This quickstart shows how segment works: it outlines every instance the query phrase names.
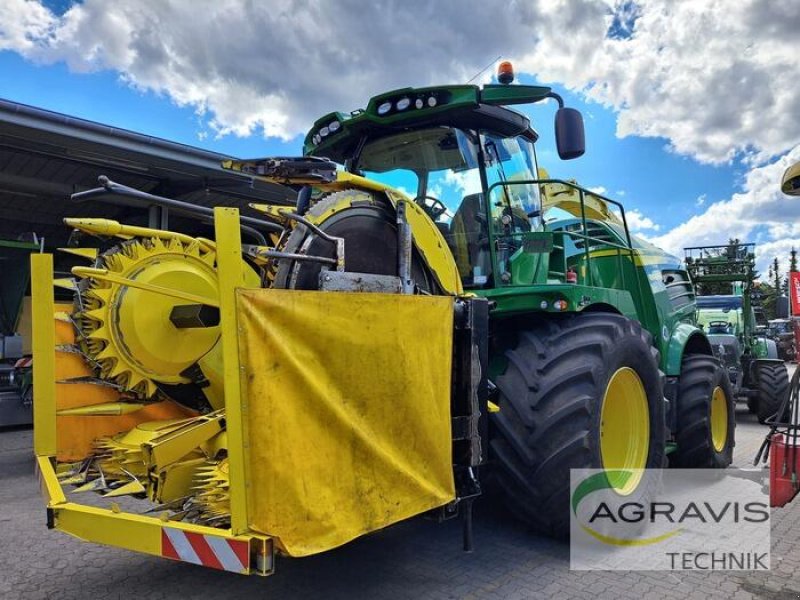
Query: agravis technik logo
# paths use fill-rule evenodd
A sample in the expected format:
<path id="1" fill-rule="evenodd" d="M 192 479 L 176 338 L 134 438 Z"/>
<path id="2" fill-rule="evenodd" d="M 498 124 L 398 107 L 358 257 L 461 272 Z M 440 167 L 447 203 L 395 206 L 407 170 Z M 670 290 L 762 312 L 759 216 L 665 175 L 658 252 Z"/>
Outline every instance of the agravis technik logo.
<path id="1" fill-rule="evenodd" d="M 728 570 L 769 568 L 769 508 L 759 472 L 750 471 L 688 470 L 573 470 L 570 500 L 571 534 L 571 569 L 669 569 Z"/>

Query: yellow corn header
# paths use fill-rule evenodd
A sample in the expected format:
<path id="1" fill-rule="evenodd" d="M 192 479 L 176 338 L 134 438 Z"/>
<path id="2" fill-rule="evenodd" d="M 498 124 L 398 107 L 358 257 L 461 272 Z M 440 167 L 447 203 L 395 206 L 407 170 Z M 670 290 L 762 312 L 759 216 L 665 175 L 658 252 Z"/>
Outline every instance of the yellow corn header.
<path id="1" fill-rule="evenodd" d="M 48 254 L 33 255 L 35 453 L 50 526 L 81 539 L 239 573 L 267 575 L 273 572 L 275 554 L 302 556 L 323 552 L 398 521 L 455 503 L 451 383 L 457 296 L 270 289 L 243 260 L 239 217 L 236 209 L 218 208 L 214 210 L 216 241 L 122 226 L 100 220 L 68 220 L 71 226 L 128 240 L 99 263 L 96 252 L 88 253 L 93 265 L 72 270 L 82 281 L 53 281 L 53 258 Z M 162 390 L 177 390 L 189 380 L 202 392 L 203 411 L 175 401 Z M 78 306 L 54 304 L 53 284 L 75 288 Z M 79 502 L 87 491 L 102 495 L 90 505 Z"/>

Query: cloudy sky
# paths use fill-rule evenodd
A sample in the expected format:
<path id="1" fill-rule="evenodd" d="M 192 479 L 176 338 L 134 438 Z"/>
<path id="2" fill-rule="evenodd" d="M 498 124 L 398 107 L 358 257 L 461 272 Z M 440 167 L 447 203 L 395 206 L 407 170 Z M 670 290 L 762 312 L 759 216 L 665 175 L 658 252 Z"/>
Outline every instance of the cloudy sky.
<path id="1" fill-rule="evenodd" d="M 778 184 L 785 167 L 800 158 L 800 12 L 795 3 L 769 0 L 650 0 L 618 2 L 611 0 L 425 0 L 84 0 L 1 0 L 0 5 L 0 97 L 31 104 L 239 156 L 262 156 L 299 153 L 304 132 L 322 113 L 363 107 L 371 95 L 394 88 L 466 81 L 501 56 L 514 62 L 523 82 L 551 85 L 586 115 L 588 150 L 584 158 L 565 163 L 557 161 L 552 142 L 553 106 L 538 106 L 528 110 L 542 136 L 539 160 L 553 175 L 573 179 L 623 200 L 639 233 L 678 254 L 683 246 L 724 242 L 731 236 L 759 243 L 761 270 L 776 254 L 785 265 L 790 246 L 800 246 L 800 201 L 781 196 Z M 492 69 L 475 81 L 488 81 Z"/>

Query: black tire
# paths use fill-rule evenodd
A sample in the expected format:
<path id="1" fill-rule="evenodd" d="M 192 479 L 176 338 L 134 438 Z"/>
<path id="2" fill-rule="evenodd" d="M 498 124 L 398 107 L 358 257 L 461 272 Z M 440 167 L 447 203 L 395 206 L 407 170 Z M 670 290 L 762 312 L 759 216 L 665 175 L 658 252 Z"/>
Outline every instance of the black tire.
<path id="1" fill-rule="evenodd" d="M 735 401 L 728 375 L 717 359 L 708 355 L 689 354 L 683 358 L 679 380 L 677 402 L 677 430 L 676 435 L 677 449 L 672 456 L 675 466 L 683 468 L 724 468 L 730 465 L 732 461 L 735 436 Z M 712 399 L 714 391 L 719 387 L 724 392 L 727 411 L 727 433 L 725 441 L 720 450 L 715 447 L 712 436 Z"/>
<path id="2" fill-rule="evenodd" d="M 357 190 L 345 190 L 333 193 L 317 202 L 305 215 L 319 226 L 326 234 L 345 239 L 345 266 L 347 271 L 380 275 L 397 275 L 398 255 L 398 240 L 395 210 L 387 200 L 367 191 Z M 289 259 L 275 259 L 274 287 L 285 289 L 317 290 L 320 286 L 321 264 L 316 262 L 296 261 Z M 297 225 L 278 249 L 290 253 L 298 253 L 335 259 L 336 251 L 334 244 L 319 237 L 303 225 Z M 438 288 L 418 250 L 413 248 L 412 253 L 411 276 L 418 288 L 429 293 L 438 293 Z"/>
<path id="3" fill-rule="evenodd" d="M 789 393 L 789 376 L 785 365 L 781 363 L 760 363 L 756 363 L 756 372 L 757 388 L 759 392 L 757 414 L 759 423 L 765 423 L 766 419 L 777 414 L 782 404 Z M 785 421 L 788 415 L 784 414 L 780 420 Z"/>
<path id="4" fill-rule="evenodd" d="M 566 537 L 569 533 L 569 508 L 570 468 L 603 468 L 600 448 L 600 416 L 604 394 L 612 374 L 622 367 L 631 367 L 639 377 L 648 399 L 650 434 L 646 468 L 659 468 L 664 466 L 665 441 L 663 379 L 658 367 L 659 354 L 652 345 L 650 336 L 638 323 L 616 314 L 600 313 L 584 313 L 541 320 L 517 334 L 517 344 L 505 353 L 508 363 L 506 372 L 497 378 L 499 412 L 491 414 L 490 450 L 496 483 L 511 511 L 538 531 L 556 537 Z M 631 495 L 631 499 L 641 492 L 638 488 Z"/>
<path id="5" fill-rule="evenodd" d="M 758 410 L 758 399 L 754 397 L 748 396 L 746 402 L 747 407 L 750 414 L 756 414 Z"/>

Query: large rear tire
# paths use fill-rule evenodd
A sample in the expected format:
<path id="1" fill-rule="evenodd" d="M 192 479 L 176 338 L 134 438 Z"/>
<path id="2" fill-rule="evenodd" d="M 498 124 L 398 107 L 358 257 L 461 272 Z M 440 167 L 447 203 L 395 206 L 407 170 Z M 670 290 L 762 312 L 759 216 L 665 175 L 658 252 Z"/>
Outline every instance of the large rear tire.
<path id="1" fill-rule="evenodd" d="M 570 468 L 661 468 L 664 464 L 665 440 L 663 382 L 658 366 L 658 353 L 652 345 L 650 336 L 638 323 L 616 314 L 586 313 L 539 321 L 518 334 L 517 343 L 505 353 L 508 363 L 505 373 L 497 378 L 499 412 L 492 414 L 490 449 L 497 484 L 512 512 L 542 533 L 565 538 L 569 533 L 569 506 Z M 638 478 L 631 489 L 619 490 L 633 500 L 643 494 Z"/>
<path id="2" fill-rule="evenodd" d="M 679 381 L 677 405 L 677 450 L 673 456 L 675 465 L 684 468 L 725 468 L 732 463 L 735 423 L 735 403 L 729 377 L 716 358 L 706 355 L 689 354 L 683 357 Z"/>
<path id="3" fill-rule="evenodd" d="M 757 382 L 757 388 L 759 393 L 757 415 L 759 423 L 763 423 L 769 418 L 777 414 L 784 400 L 789 395 L 789 376 L 785 365 L 781 363 L 764 363 L 756 364 Z M 781 420 L 785 420 L 788 415 L 784 414 Z"/>

